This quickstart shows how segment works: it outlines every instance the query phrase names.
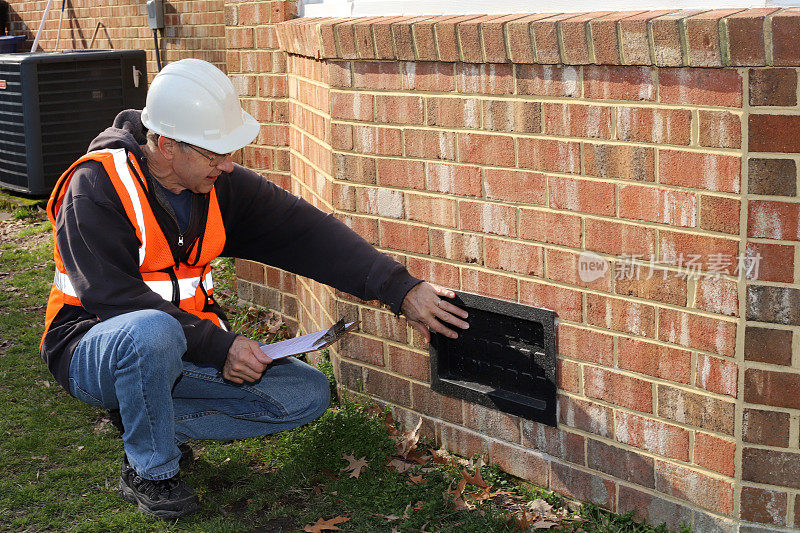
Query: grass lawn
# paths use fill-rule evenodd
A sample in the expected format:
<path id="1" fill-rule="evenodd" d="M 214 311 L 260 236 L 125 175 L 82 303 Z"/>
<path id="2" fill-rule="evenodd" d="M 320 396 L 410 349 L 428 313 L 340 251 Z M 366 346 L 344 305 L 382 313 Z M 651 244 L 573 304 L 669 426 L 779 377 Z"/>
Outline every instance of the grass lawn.
<path id="1" fill-rule="evenodd" d="M 612 515 L 591 506 L 572 506 L 555 494 L 519 483 L 496 469 L 430 452 L 430 443 L 416 442 L 414 428 L 395 428 L 386 412 L 362 399 L 345 399 L 332 406 L 320 419 L 304 427 L 268 437 L 229 442 L 192 442 L 197 460 L 182 476 L 199 494 L 203 507 L 199 513 L 170 524 L 146 517 L 116 494 L 123 443 L 104 412 L 71 398 L 53 380 L 38 354 L 46 299 L 53 273 L 50 227 L 35 210 L 23 209 L 10 217 L 0 217 L 0 407 L 0 531 L 248 531 L 252 532 L 317 531 L 381 532 L 440 531 L 465 532 L 522 531 L 551 522 L 557 531 L 637 532 L 668 531 L 639 524 L 629 516 Z M 281 331 L 266 312 L 236 306 L 231 261 L 220 261 L 215 283 L 241 331 L 260 336 Z M 320 364 L 332 380 L 329 363 Z"/>

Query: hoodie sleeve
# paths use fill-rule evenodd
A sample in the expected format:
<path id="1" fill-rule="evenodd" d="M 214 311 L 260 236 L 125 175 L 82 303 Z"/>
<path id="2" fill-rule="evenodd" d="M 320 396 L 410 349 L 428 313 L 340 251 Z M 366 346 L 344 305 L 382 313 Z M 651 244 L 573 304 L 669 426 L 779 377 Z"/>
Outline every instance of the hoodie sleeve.
<path id="1" fill-rule="evenodd" d="M 184 359 L 200 364 L 211 364 L 221 369 L 235 334 L 221 329 L 212 322 L 183 311 L 150 290 L 141 277 L 138 265 L 138 240 L 123 207 L 101 165 L 88 163 L 76 170 L 56 219 L 56 241 L 68 275 L 85 310 L 103 320 L 137 310 L 156 309 L 172 315 L 181 323 L 187 342 L 187 352 Z"/>
<path id="2" fill-rule="evenodd" d="M 257 261 L 314 279 L 365 300 L 379 300 L 390 307 L 395 314 L 399 314 L 403 300 L 410 289 L 422 281 L 410 275 L 404 266 L 378 250 L 331 214 L 326 213 L 270 182 L 260 175 L 237 165 L 234 171 L 216 185 L 225 224 L 227 240 L 224 255 Z"/>

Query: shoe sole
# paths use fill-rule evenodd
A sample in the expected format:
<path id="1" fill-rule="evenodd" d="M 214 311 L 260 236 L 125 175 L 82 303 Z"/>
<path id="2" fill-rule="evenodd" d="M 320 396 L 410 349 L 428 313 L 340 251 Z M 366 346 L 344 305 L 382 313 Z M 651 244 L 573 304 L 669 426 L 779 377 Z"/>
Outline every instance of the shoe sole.
<path id="1" fill-rule="evenodd" d="M 200 509 L 199 503 L 189 501 L 195 504 L 181 511 L 159 510 L 154 510 L 149 508 L 141 501 L 137 498 L 133 490 L 120 479 L 118 491 L 119 495 L 125 500 L 130 503 L 136 504 L 139 510 L 145 514 L 163 520 L 172 520 L 195 513 Z"/>

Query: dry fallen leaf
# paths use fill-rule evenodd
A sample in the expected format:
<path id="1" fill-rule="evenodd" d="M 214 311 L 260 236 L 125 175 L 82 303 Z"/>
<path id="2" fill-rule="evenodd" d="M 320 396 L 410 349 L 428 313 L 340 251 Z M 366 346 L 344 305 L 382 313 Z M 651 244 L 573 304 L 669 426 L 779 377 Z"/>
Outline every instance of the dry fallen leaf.
<path id="1" fill-rule="evenodd" d="M 409 484 L 421 484 L 426 482 L 423 477 L 422 475 L 418 475 L 414 476 L 412 475 L 410 476 L 409 477 Z"/>
<path id="2" fill-rule="evenodd" d="M 396 436 L 400 434 L 399 430 L 395 426 L 395 422 L 391 412 L 388 412 L 384 419 L 384 425 L 386 426 L 388 434 L 391 436 Z"/>
<path id="3" fill-rule="evenodd" d="M 532 524 L 533 529 L 549 529 L 554 526 L 558 525 L 558 523 L 545 520 L 540 520 Z"/>
<path id="4" fill-rule="evenodd" d="M 349 472 L 351 478 L 358 478 L 360 475 L 362 469 L 367 467 L 368 464 L 364 457 L 357 460 L 351 455 L 343 454 L 341 457 L 349 462 L 349 464 L 341 469 L 340 471 Z"/>
<path id="5" fill-rule="evenodd" d="M 328 520 L 323 520 L 323 518 L 319 518 L 316 523 L 306 525 L 303 531 L 310 533 L 320 533 L 323 531 L 335 531 L 341 529 L 334 524 L 346 522 L 350 518 L 341 516 L 338 516 Z"/>
<path id="6" fill-rule="evenodd" d="M 417 443 L 419 439 L 419 433 L 422 423 L 422 417 L 415 427 L 405 433 L 399 438 L 397 443 L 398 455 L 404 458 L 407 458 L 409 453 L 416 448 Z"/>
<path id="7" fill-rule="evenodd" d="M 393 459 L 387 463 L 387 466 L 390 466 L 396 469 L 398 473 L 403 473 L 415 466 L 411 463 L 407 462 L 397 459 Z"/>
<path id="8" fill-rule="evenodd" d="M 466 469 L 462 469 L 461 472 L 462 477 L 466 480 L 466 482 L 478 487 L 483 488 L 488 487 L 488 484 L 483 480 L 479 469 L 475 470 L 475 476 L 470 476 Z"/>

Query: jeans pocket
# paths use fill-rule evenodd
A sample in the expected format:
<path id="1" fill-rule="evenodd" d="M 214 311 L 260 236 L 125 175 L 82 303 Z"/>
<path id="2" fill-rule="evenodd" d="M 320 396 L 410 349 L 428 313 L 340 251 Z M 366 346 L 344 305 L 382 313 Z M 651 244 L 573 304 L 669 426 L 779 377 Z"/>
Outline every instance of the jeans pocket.
<path id="1" fill-rule="evenodd" d="M 87 404 L 97 407 L 103 407 L 102 401 L 96 398 L 87 392 L 80 388 L 74 378 L 69 378 L 71 392 L 73 396 Z"/>

